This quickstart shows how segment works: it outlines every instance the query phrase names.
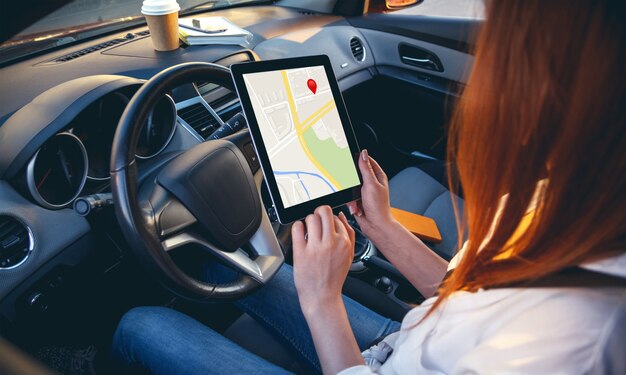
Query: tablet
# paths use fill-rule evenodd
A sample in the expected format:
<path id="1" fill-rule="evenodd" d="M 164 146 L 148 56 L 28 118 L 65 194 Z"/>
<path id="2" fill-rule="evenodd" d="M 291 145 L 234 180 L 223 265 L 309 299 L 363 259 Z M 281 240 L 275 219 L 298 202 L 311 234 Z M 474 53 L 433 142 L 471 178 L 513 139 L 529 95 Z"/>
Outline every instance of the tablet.
<path id="1" fill-rule="evenodd" d="M 361 178 L 356 164 L 359 148 L 328 56 L 315 56 L 235 64 L 231 66 L 233 78 L 276 212 L 281 223 L 288 223 L 305 217 L 321 205 L 339 206 L 358 198 L 360 194 Z"/>

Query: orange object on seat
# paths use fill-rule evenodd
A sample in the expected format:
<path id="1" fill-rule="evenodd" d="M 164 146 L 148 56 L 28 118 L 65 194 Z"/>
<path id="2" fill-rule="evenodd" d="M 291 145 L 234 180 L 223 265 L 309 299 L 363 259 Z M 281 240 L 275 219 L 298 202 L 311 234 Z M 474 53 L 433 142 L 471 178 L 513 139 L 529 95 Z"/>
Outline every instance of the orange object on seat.
<path id="1" fill-rule="evenodd" d="M 442 238 L 436 223 L 433 219 L 396 208 L 391 207 L 391 211 L 394 218 L 409 231 L 419 238 L 426 241 L 434 243 L 441 243 Z"/>

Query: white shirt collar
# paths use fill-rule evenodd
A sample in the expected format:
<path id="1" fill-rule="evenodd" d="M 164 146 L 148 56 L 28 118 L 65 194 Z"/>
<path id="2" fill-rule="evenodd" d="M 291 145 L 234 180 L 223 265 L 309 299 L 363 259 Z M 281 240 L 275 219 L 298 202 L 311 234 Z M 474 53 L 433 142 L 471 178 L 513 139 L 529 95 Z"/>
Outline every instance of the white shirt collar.
<path id="1" fill-rule="evenodd" d="M 585 263 L 580 266 L 580 267 L 588 270 L 620 277 L 626 278 L 626 253 L 608 258 L 602 259 L 597 261 Z"/>

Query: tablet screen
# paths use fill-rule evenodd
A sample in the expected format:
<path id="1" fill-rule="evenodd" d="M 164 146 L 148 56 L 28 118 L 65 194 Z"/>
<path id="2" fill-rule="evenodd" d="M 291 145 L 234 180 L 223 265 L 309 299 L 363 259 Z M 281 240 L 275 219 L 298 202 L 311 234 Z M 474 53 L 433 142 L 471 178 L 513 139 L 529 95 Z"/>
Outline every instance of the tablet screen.
<path id="1" fill-rule="evenodd" d="M 284 207 L 287 208 L 340 191 L 358 186 L 360 182 L 352 155 L 324 66 L 320 65 L 300 68 L 242 74 L 246 86 L 262 138 Z"/>

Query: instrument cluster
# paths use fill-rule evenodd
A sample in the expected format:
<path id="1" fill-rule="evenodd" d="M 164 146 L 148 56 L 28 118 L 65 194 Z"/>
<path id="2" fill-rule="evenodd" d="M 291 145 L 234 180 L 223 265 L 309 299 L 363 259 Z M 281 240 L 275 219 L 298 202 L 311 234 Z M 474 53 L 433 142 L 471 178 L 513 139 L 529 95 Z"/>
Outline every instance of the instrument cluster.
<path id="1" fill-rule="evenodd" d="M 27 166 L 26 177 L 28 189 L 34 200 L 46 208 L 57 209 L 69 206 L 80 194 L 87 182 L 104 183 L 110 179 L 109 169 L 113 140 L 120 119 L 130 99 L 130 93 L 116 91 L 103 96 L 83 110 L 72 122 L 66 131 L 57 134 L 51 138 L 34 154 Z M 175 133 L 177 118 L 175 102 L 169 95 L 164 95 L 150 111 L 147 119 L 139 134 L 135 156 L 140 159 L 149 159 L 161 153 L 167 146 Z"/>

